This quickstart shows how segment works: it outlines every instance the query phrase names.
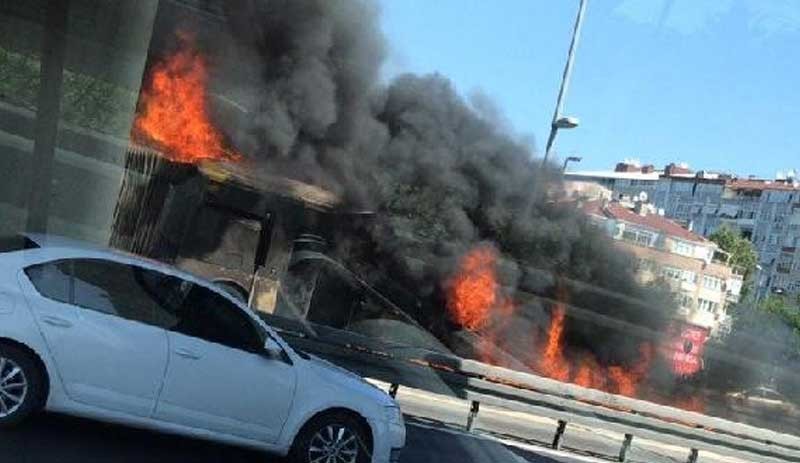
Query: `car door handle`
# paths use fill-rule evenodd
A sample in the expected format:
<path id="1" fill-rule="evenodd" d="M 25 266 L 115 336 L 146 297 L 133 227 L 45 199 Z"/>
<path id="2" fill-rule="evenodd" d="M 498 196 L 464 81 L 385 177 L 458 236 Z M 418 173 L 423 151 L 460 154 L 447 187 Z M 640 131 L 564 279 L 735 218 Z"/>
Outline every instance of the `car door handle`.
<path id="1" fill-rule="evenodd" d="M 181 348 L 179 348 L 174 351 L 176 355 L 189 359 L 196 360 L 202 358 L 197 354 L 189 350 Z"/>
<path id="2" fill-rule="evenodd" d="M 47 324 L 52 326 L 64 328 L 69 328 L 73 326 L 72 322 L 68 320 L 59 317 L 51 316 L 43 316 L 42 321 Z"/>

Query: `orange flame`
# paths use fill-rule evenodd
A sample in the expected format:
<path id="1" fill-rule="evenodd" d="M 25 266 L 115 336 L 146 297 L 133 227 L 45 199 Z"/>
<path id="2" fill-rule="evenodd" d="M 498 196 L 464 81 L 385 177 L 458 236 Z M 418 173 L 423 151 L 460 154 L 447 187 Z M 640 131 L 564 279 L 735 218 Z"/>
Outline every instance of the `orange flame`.
<path id="1" fill-rule="evenodd" d="M 605 384 L 605 379 L 601 368 L 593 356 L 586 356 L 581 359 L 578 369 L 578 371 L 573 379 L 574 383 L 583 387 L 601 389 Z"/>
<path id="2" fill-rule="evenodd" d="M 185 163 L 197 163 L 204 160 L 237 160 L 240 155 L 225 148 L 222 134 L 212 125 L 207 108 L 207 92 L 208 76 L 206 59 L 194 48 L 192 36 L 179 32 L 178 37 L 181 44 L 181 49 L 161 62 L 155 64 L 140 96 L 140 104 L 138 113 L 133 125 L 132 139 L 154 145 L 173 161 Z"/>
<path id="3" fill-rule="evenodd" d="M 489 320 L 490 311 L 498 305 L 499 301 L 496 267 L 497 252 L 490 246 L 475 247 L 460 260 L 458 273 L 447 283 L 447 306 L 454 321 L 465 328 L 474 331 L 483 328 Z"/>
<path id="4" fill-rule="evenodd" d="M 565 306 L 566 292 L 562 287 L 558 288 L 557 301 L 554 306 L 549 327 L 547 340 L 540 354 L 536 368 L 541 374 L 560 381 L 571 382 L 581 386 L 629 396 L 635 396 L 641 383 L 645 378 L 651 363 L 652 355 L 652 347 L 649 343 L 645 343 L 640 346 L 640 358 L 636 365 L 630 368 L 618 365 L 604 367 L 590 354 L 586 353 L 579 358 L 577 365 L 573 366 L 564 352 L 564 327 L 566 312 Z"/>
<path id="5" fill-rule="evenodd" d="M 472 249 L 460 260 L 456 274 L 445 285 L 447 293 L 447 307 L 453 320 L 461 326 L 472 331 L 480 332 L 481 336 L 475 347 L 478 357 L 484 362 L 502 365 L 505 359 L 497 354 L 508 342 L 502 334 L 508 326 L 515 307 L 510 298 L 502 296 L 497 278 L 497 251 L 492 246 L 482 245 Z M 594 356 L 588 353 L 578 355 L 565 353 L 565 335 L 567 289 L 559 285 L 545 341 L 538 350 L 539 355 L 529 362 L 530 367 L 541 374 L 560 381 L 574 383 L 581 386 L 629 396 L 636 396 L 640 385 L 646 377 L 652 361 L 653 348 L 650 343 L 641 343 L 638 363 L 630 367 L 620 365 L 602 366 Z"/>
<path id="6" fill-rule="evenodd" d="M 563 355 L 563 334 L 564 328 L 565 310 L 562 303 L 558 303 L 554 309 L 548 333 L 547 341 L 539 362 L 539 368 L 543 374 L 559 381 L 568 381 L 570 376 L 570 367 Z"/>

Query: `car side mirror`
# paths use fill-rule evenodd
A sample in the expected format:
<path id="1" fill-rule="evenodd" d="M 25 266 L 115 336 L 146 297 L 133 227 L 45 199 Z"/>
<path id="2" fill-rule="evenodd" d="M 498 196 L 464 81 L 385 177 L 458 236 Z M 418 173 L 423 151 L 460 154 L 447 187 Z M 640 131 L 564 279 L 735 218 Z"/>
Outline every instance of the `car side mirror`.
<path id="1" fill-rule="evenodd" d="M 265 356 L 271 359 L 279 359 L 283 358 L 283 349 L 273 337 L 268 336 L 265 342 L 263 350 Z"/>

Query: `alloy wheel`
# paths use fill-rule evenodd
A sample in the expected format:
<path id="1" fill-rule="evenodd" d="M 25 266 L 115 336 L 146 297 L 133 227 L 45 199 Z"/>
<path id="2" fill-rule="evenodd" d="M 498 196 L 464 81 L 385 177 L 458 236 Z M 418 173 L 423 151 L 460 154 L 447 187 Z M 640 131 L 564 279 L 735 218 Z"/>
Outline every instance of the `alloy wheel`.
<path id="1" fill-rule="evenodd" d="M 28 381 L 22 368 L 14 360 L 0 356 L 0 418 L 5 418 L 15 413 L 24 403 L 28 393 Z"/>
<path id="2" fill-rule="evenodd" d="M 356 463 L 358 459 L 359 448 L 360 442 L 357 434 L 346 426 L 331 424 L 324 427 L 314 434 L 310 441 L 307 463 Z"/>

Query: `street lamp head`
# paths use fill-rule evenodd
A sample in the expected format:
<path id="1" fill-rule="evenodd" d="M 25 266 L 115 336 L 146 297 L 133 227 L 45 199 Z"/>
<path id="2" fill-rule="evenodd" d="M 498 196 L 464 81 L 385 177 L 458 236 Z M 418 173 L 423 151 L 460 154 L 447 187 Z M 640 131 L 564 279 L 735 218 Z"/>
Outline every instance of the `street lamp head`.
<path id="1" fill-rule="evenodd" d="M 570 162 L 580 162 L 582 159 L 582 157 L 574 156 L 569 156 L 564 159 L 564 160 L 562 168 L 562 173 L 567 171 L 566 170 L 567 166 Z"/>
<path id="2" fill-rule="evenodd" d="M 579 124 L 579 119 L 574 117 L 566 116 L 558 118 L 554 123 L 554 126 L 559 129 L 571 129 L 577 127 Z"/>

